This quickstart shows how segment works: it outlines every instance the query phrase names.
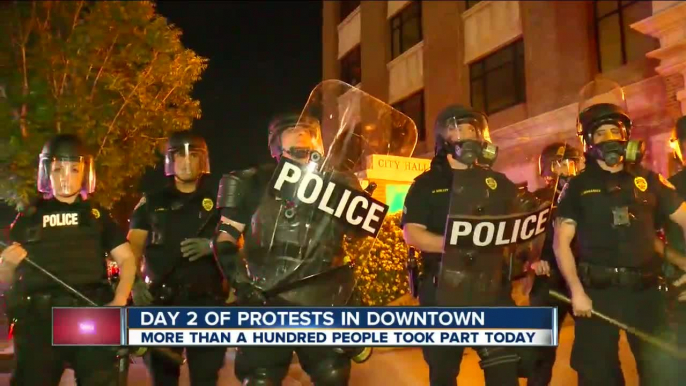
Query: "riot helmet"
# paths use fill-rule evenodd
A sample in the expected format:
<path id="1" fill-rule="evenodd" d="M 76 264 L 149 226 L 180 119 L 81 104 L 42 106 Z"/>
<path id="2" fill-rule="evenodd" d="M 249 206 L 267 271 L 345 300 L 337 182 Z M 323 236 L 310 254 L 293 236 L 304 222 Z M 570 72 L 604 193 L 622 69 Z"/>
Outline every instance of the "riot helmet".
<path id="1" fill-rule="evenodd" d="M 201 136 L 194 134 L 189 131 L 181 131 L 172 133 L 167 142 L 165 154 L 165 175 L 175 177 L 182 181 L 190 181 L 197 180 L 200 176 L 210 173 L 210 166 L 208 150 L 206 142 Z"/>
<path id="2" fill-rule="evenodd" d="M 568 178 L 577 175 L 579 171 L 583 169 L 584 165 L 584 160 L 583 153 L 577 148 L 561 142 L 557 142 L 548 145 L 542 151 L 539 157 L 538 162 L 539 175 L 545 179 L 547 184 L 552 184 L 557 179 L 563 182 Z"/>
<path id="3" fill-rule="evenodd" d="M 672 137 L 670 141 L 670 145 L 672 148 L 676 157 L 683 163 L 684 159 L 683 155 L 684 149 L 683 144 L 686 139 L 686 116 L 682 116 L 677 120 L 674 131 Z"/>
<path id="4" fill-rule="evenodd" d="M 436 119 L 434 127 L 435 137 L 435 151 L 437 155 L 450 154 L 458 161 L 468 166 L 478 164 L 491 167 L 497 158 L 497 147 L 492 144 L 487 119 L 485 115 L 470 108 L 459 105 L 450 105 L 442 110 Z"/>
<path id="5" fill-rule="evenodd" d="M 313 157 L 320 158 L 323 156 L 323 149 L 320 124 L 317 119 L 307 116 L 301 116 L 298 114 L 285 114 L 276 117 L 270 122 L 269 127 L 268 142 L 270 150 L 271 156 L 278 161 L 283 154 L 292 159 L 306 161 Z"/>
<path id="6" fill-rule="evenodd" d="M 639 163 L 645 151 L 645 144 L 641 141 L 631 141 L 630 138 L 632 126 L 632 122 L 627 113 L 628 110 L 624 93 L 621 87 L 615 82 L 604 79 L 600 79 L 591 82 L 582 88 L 579 94 L 577 132 L 584 146 L 584 151 L 588 157 L 603 161 L 609 166 L 614 166 L 622 162 Z"/>
<path id="7" fill-rule="evenodd" d="M 39 157 L 37 184 L 38 191 L 48 195 L 70 197 L 80 193 L 83 197 L 95 191 L 96 181 L 95 170 L 92 156 L 78 137 L 71 134 L 60 134 L 46 142 Z"/>

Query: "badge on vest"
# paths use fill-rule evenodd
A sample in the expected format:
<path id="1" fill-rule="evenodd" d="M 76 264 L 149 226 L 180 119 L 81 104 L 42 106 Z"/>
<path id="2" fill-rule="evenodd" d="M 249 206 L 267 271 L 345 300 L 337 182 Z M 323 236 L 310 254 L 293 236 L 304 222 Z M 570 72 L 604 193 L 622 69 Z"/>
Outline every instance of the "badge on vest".
<path id="1" fill-rule="evenodd" d="M 647 189 L 648 185 L 646 179 L 642 177 L 637 177 L 634 179 L 634 183 L 637 189 L 638 188 L 641 192 L 645 192 Z"/>
<path id="2" fill-rule="evenodd" d="M 485 179 L 486 186 L 487 185 L 491 190 L 495 190 L 497 188 L 497 184 L 496 180 L 490 177 L 489 177 Z"/>
<path id="3" fill-rule="evenodd" d="M 50 227 L 75 226 L 79 224 L 78 213 L 59 213 L 57 214 L 43 215 L 43 228 Z"/>
<path id="4" fill-rule="evenodd" d="M 94 208 L 91 211 L 92 215 L 97 219 L 99 219 L 101 215 L 99 210 Z"/>
<path id="5" fill-rule="evenodd" d="M 214 205 L 213 202 L 210 198 L 204 198 L 202 202 L 202 207 L 207 211 L 213 210 L 212 209 Z"/>

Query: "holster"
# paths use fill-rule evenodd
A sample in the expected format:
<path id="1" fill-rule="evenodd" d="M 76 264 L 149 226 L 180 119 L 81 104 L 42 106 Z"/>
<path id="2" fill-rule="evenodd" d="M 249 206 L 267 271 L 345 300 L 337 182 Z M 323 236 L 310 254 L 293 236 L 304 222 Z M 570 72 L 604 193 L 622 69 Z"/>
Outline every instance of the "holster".
<path id="1" fill-rule="evenodd" d="M 608 267 L 583 263 L 579 263 L 578 269 L 579 277 L 583 285 L 589 288 L 602 289 L 612 287 L 617 287 L 635 290 L 644 290 L 652 287 L 657 289 L 659 278 L 658 274 L 651 270 L 645 270 L 638 268 L 612 267 Z"/>
<path id="2" fill-rule="evenodd" d="M 416 299 L 419 295 L 420 275 L 419 271 L 416 256 L 416 249 L 413 247 L 408 247 L 408 256 L 407 267 L 409 284 L 409 288 L 411 295 Z"/>

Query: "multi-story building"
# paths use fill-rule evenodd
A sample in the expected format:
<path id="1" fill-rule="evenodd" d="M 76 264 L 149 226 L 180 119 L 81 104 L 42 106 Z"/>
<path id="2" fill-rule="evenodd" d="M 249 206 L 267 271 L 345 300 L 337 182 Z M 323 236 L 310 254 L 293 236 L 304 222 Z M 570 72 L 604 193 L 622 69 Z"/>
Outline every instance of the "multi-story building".
<path id="1" fill-rule="evenodd" d="M 686 70 L 686 3 L 677 1 L 323 1 L 323 75 L 325 79 L 337 78 L 354 85 L 401 110 L 416 122 L 420 138 L 413 157 L 430 158 L 433 154 L 434 137 L 433 122 L 438 112 L 450 103 L 470 105 L 489 115 L 492 139 L 507 157 L 496 162 L 495 168 L 505 172 L 516 182 L 528 181 L 530 190 L 540 185 L 535 166 L 539 150 L 548 143 L 558 140 L 578 143 L 576 124 L 578 92 L 588 82 L 599 76 L 616 81 L 624 87 L 630 113 L 634 122 L 634 137 L 646 139 L 648 152 L 644 162 L 656 171 L 669 175 L 671 152 L 668 141 L 675 119 L 686 113 L 686 92 L 683 87 Z M 425 160 L 417 160 L 421 169 L 427 165 Z M 396 180 L 400 187 L 410 181 Z"/>

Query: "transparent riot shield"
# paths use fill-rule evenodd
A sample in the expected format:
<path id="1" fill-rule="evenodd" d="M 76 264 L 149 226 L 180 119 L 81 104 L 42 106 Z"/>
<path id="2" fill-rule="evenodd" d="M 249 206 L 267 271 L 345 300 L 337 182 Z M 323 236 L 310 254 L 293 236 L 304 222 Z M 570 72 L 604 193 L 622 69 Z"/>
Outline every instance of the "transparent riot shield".
<path id="1" fill-rule="evenodd" d="M 540 140 L 520 140 L 515 144 L 499 148 L 496 167 L 504 165 L 505 174 L 489 168 L 477 166 L 465 169 L 452 169 L 453 177 L 450 193 L 450 207 L 444 234 L 444 251 L 436 281 L 437 289 L 437 303 L 441 306 L 501 306 L 512 305 L 511 284 L 527 275 L 527 267 L 540 258 L 546 235 L 553 217 L 553 204 L 556 198 L 555 184 L 539 188 L 530 182 L 542 180 L 537 174 L 538 168 L 534 159 L 522 159 L 521 153 L 537 154 L 548 144 Z"/>
<path id="2" fill-rule="evenodd" d="M 277 304 L 319 306 L 347 304 L 355 285 L 355 277 L 351 264 L 365 259 L 373 247 L 389 207 L 372 196 L 371 188 L 363 189 L 360 181 L 371 162 L 378 156 L 411 156 L 417 141 L 417 129 L 412 120 L 389 105 L 354 87 L 336 80 L 321 82 L 313 91 L 301 114 L 297 127 L 308 127 L 319 133 L 325 132 L 324 154 L 314 147 L 310 151 L 308 161 L 282 157 L 273 176 L 266 193 L 252 218 L 251 231 L 246 233 L 242 250 L 248 275 L 253 284 Z M 355 245 L 355 256 L 345 256 L 343 242 Z M 307 138 L 298 138 L 299 143 L 308 143 Z M 307 130 L 301 130 L 299 135 L 307 135 Z"/>

